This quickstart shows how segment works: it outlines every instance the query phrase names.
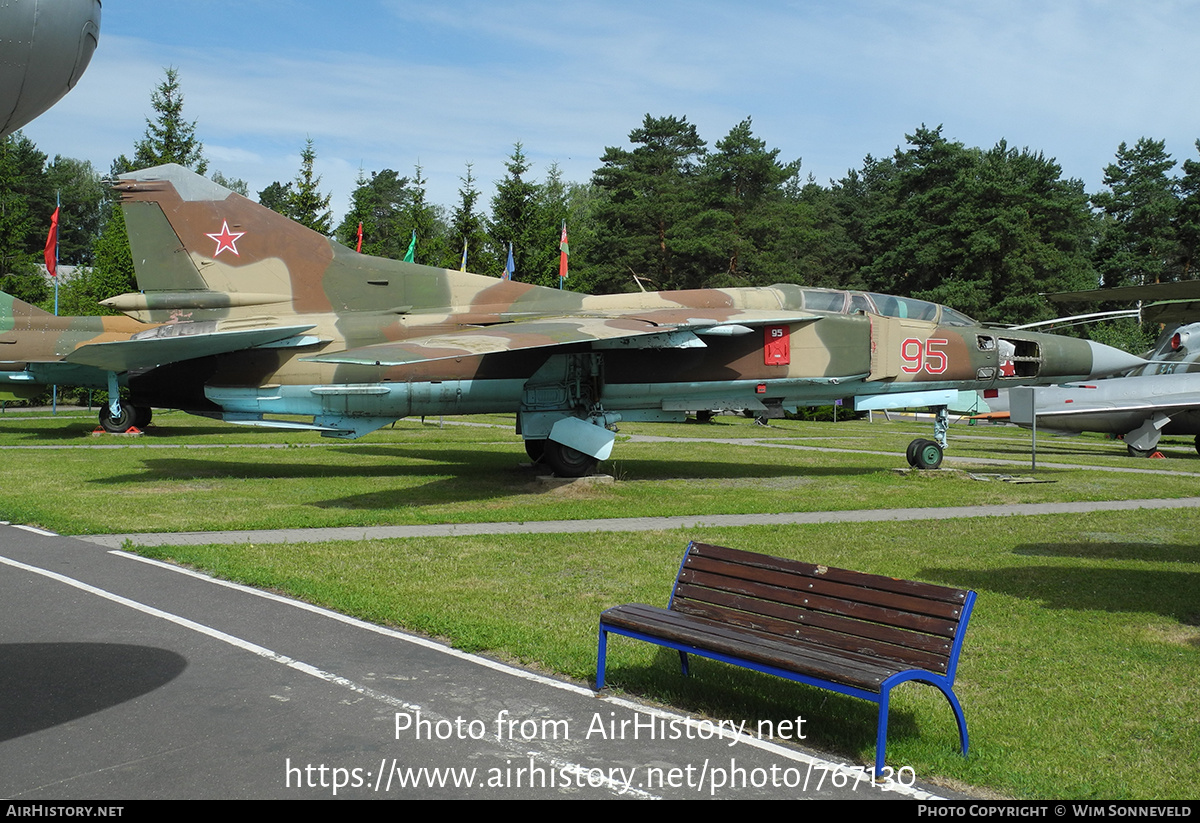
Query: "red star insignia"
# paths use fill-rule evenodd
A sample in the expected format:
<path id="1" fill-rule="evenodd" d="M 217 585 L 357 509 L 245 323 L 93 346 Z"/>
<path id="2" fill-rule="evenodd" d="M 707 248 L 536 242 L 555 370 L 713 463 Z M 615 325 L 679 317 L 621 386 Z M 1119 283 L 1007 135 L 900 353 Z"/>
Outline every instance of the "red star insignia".
<path id="1" fill-rule="evenodd" d="M 1003 377 L 1008 377 L 1015 376 L 1016 371 L 1014 362 L 1010 360 L 1008 361 L 1002 361 L 1000 365 L 1000 375 Z"/>
<path id="2" fill-rule="evenodd" d="M 222 227 L 220 233 L 209 233 L 205 235 L 216 241 L 217 245 L 213 257 L 217 256 L 223 251 L 227 249 L 233 252 L 236 256 L 240 256 L 236 246 L 237 240 L 244 236 L 245 232 L 230 232 L 227 221 L 223 221 Z"/>

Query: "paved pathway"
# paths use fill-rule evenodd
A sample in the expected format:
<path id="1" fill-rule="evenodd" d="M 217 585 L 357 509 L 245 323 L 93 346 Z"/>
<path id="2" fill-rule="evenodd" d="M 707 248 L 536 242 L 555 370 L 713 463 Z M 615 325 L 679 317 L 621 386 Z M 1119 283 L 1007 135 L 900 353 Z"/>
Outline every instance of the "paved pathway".
<path id="1" fill-rule="evenodd" d="M 79 539 L 114 548 L 122 547 L 127 541 L 145 546 L 240 543 L 271 543 L 499 534 L 533 534 L 654 531 L 687 528 L 846 522 L 905 521 L 973 517 L 1063 514 L 1142 509 L 1200 508 L 1200 497 L 1185 498 L 925 508 L 858 510 L 828 512 L 764 513 L 737 515 L 709 515 L 546 521 L 362 527 L 163 533 L 140 533 L 97 535 L 82 535 Z"/>

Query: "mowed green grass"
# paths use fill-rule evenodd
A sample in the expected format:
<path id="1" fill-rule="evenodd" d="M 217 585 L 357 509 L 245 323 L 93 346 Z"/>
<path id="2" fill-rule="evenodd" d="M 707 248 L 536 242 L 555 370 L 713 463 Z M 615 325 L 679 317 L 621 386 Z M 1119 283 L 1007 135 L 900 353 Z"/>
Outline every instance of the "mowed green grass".
<path id="1" fill-rule="evenodd" d="M 491 418 L 492 425 L 451 425 L 407 420 L 355 442 L 331 441 L 310 433 L 247 430 L 176 413 L 159 415 L 149 434 L 138 438 L 91 436 L 92 420 L 0 419 L 0 453 L 6 457 L 0 476 L 0 516 L 70 534 L 424 524 L 977 505 L 1188 496 L 1200 490 L 1200 457 L 1176 447 L 1177 460 L 1135 461 L 1123 456 L 1124 448 L 1097 438 L 1060 438 L 1042 448 L 1038 477 L 1054 483 L 1027 485 L 977 481 L 963 473 L 907 473 L 903 450 L 912 437 L 928 434 L 927 427 L 913 424 L 828 424 L 781 421 L 766 429 L 735 417 L 713 425 L 626 425 L 604 470 L 618 478 L 614 485 L 555 487 L 539 483 L 508 420 Z M 1027 434 L 1013 429 L 963 428 L 953 431 L 951 455 L 985 460 L 1000 456 L 1013 462 L 1004 466 L 978 463 L 982 472 L 1028 473 Z M 1138 474 L 1099 470 L 1105 466 L 1147 470 Z M 1066 462 L 1095 469 L 1054 468 Z"/>
<path id="2" fill-rule="evenodd" d="M 912 767 L 922 779 L 954 781 L 1022 798 L 1194 798 L 1186 774 L 1200 758 L 1200 545 L 1200 511 L 1166 510 L 1123 513 L 581 535 L 529 535 L 273 545 L 188 546 L 139 550 L 376 621 L 440 637 L 455 645 L 582 681 L 594 677 L 596 623 L 600 610 L 623 602 L 665 603 L 683 548 L 693 538 L 848 568 L 976 589 L 980 595 L 956 684 L 971 728 L 972 754 L 960 758 L 952 714 L 937 691 L 911 683 L 897 691 L 890 714 L 889 764 Z M 153 433 L 139 439 L 91 438 L 91 421 L 0 420 L 0 517 L 69 533 L 552 519 L 668 514 L 800 511 L 1195 496 L 1200 492 L 1200 462 L 1189 439 L 1168 442 L 1166 461 L 1130 460 L 1122 447 L 1097 437 L 1039 439 L 1039 463 L 1087 465 L 1038 471 L 1053 483 L 1029 485 L 973 481 L 964 473 L 899 473 L 907 440 L 930 433 L 923 425 L 778 423 L 767 429 L 726 417 L 715 425 L 623 425 L 621 435 L 674 438 L 677 442 L 619 442 L 606 468 L 619 479 L 611 486 L 548 488 L 534 481 L 508 419 L 491 418 L 495 428 L 404 421 L 354 444 L 323 441 L 314 436 L 242 430 L 180 415 L 160 415 Z M 805 717 L 809 744 L 865 764 L 873 760 L 874 705 L 702 660 L 689 681 L 679 677 L 675 654 L 619 637 L 610 644 L 609 682 L 619 691 L 710 716 L 755 721 Z M 1008 428 L 954 428 L 950 455 L 1023 462 L 983 471 L 1027 474 L 1028 434 Z M 769 448 L 736 442 L 751 438 L 802 448 Z"/>

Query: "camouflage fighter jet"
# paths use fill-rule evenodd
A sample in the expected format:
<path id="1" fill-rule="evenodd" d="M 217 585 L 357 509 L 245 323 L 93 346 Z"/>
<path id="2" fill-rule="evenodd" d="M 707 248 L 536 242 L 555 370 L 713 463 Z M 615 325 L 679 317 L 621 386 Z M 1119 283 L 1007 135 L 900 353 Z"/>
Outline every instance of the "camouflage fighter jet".
<path id="1" fill-rule="evenodd" d="M 1008 381 L 1047 383 L 1106 374 L 1143 362 L 1118 350 L 1075 339 L 985 328 L 945 306 L 887 295 L 805 288 L 794 285 L 594 296 L 362 255 L 176 165 L 126 174 L 117 181 L 141 292 L 112 298 L 105 303 L 155 327 L 156 338 L 174 332 L 183 346 L 191 327 L 201 323 L 209 335 L 289 332 L 238 350 L 206 351 L 153 366 L 104 360 L 99 353 L 119 343 L 86 344 L 72 354 L 114 371 L 135 405 L 175 408 L 243 424 L 319 430 L 326 437 L 356 438 L 405 416 L 512 412 L 529 454 L 565 477 L 586 474 L 610 454 L 618 421 L 681 421 L 689 409 L 738 407 L 765 413 L 852 396 L 891 395 L 906 405 L 938 404 L 947 391 L 990 387 Z M 148 361 L 153 348 L 140 339 L 128 341 Z M 940 462 L 941 450 L 924 448 L 922 463 Z M 277 419 L 283 415 L 310 417 L 311 423 Z"/>
<path id="2" fill-rule="evenodd" d="M 55 384 L 108 389 L 112 401 L 100 409 L 100 422 L 108 431 L 126 431 L 132 426 L 144 426 L 150 420 L 150 404 L 120 403 L 119 388 L 129 376 L 167 364 L 223 352 L 244 351 L 259 345 L 270 345 L 308 330 L 308 326 L 278 326 L 271 328 L 217 330 L 217 323 L 169 324 L 149 325 L 127 317 L 60 317 L 0 292 L 0 400 L 29 399 L 42 391 L 45 386 Z"/>

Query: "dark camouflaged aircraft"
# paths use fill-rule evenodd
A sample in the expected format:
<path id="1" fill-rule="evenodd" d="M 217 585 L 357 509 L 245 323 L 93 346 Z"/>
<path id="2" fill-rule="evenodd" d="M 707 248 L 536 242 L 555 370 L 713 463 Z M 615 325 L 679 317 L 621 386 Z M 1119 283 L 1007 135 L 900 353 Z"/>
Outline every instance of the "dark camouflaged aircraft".
<path id="1" fill-rule="evenodd" d="M 1012 384 L 1051 383 L 1112 373 L 1142 361 L 1117 350 L 1078 339 L 986 328 L 945 306 L 893 296 L 790 286 L 593 296 L 362 255 L 178 166 L 167 165 L 125 175 L 117 182 L 141 291 L 104 301 L 145 324 L 132 332 L 127 322 L 90 341 L 78 335 L 31 355 L 20 354 L 36 326 L 52 339 L 51 319 L 11 311 L 9 385 L 56 380 L 59 368 L 86 366 L 101 384 L 128 386 L 132 409 L 107 409 L 108 426 L 118 430 L 151 406 L 180 409 L 237 423 L 318 430 L 325 436 L 356 438 L 405 416 L 512 412 L 529 454 L 565 476 L 581 476 L 610 455 L 618 421 L 682 421 L 688 411 L 738 407 L 766 417 L 797 406 L 826 405 L 839 398 L 888 396 L 885 406 L 944 405 L 947 392 Z M 909 454 L 915 465 L 937 465 L 942 453 L 931 440 Z M 278 420 L 280 415 L 312 417 L 312 424 Z"/>

